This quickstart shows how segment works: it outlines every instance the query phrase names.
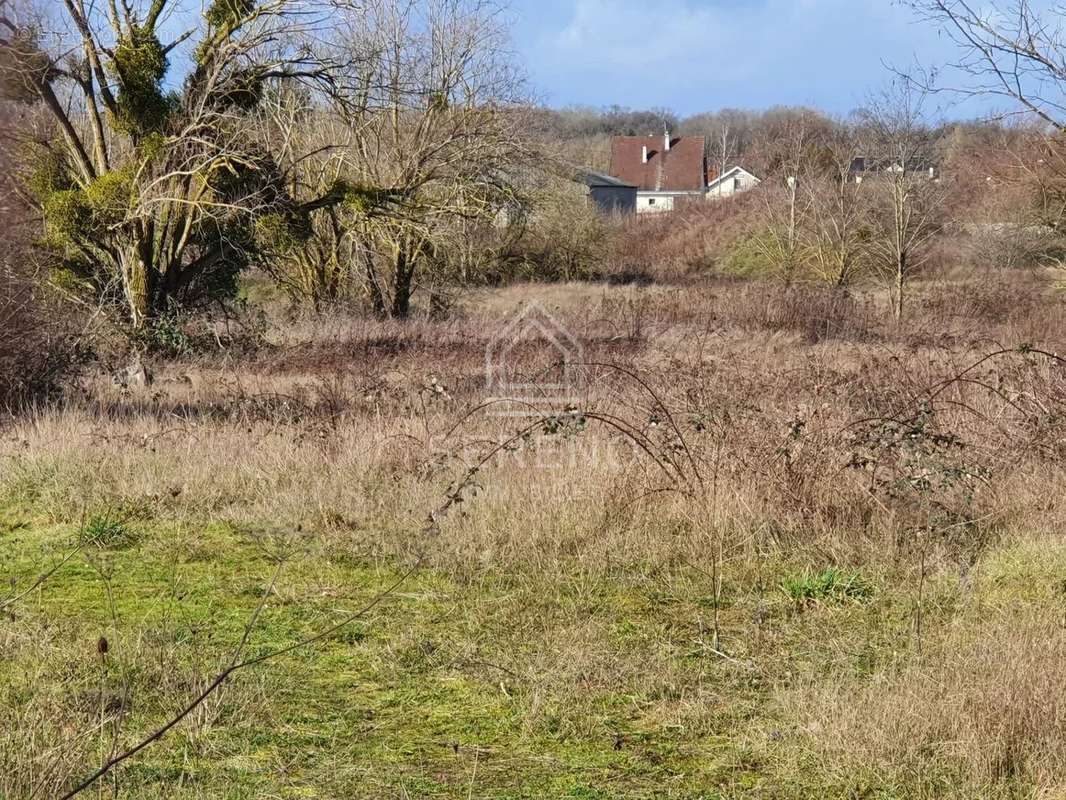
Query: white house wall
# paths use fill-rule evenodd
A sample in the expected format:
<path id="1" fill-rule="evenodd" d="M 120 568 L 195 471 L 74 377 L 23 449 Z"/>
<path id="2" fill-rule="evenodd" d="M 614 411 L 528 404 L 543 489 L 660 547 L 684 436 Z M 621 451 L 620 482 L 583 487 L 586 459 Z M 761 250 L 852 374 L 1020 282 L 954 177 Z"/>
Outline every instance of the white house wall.
<path id="1" fill-rule="evenodd" d="M 656 213 L 672 211 L 674 207 L 674 195 L 669 193 L 639 192 L 637 196 L 637 213 Z"/>
<path id="2" fill-rule="evenodd" d="M 739 172 L 734 175 L 727 177 L 720 183 L 709 188 L 707 194 L 708 199 L 726 198 L 749 190 L 753 188 L 758 184 L 758 180 L 753 176 L 744 172 Z"/>
<path id="3" fill-rule="evenodd" d="M 681 203 L 702 200 L 704 196 L 702 191 L 686 192 L 672 192 L 638 191 L 637 196 L 637 213 L 660 213 L 674 210 Z"/>

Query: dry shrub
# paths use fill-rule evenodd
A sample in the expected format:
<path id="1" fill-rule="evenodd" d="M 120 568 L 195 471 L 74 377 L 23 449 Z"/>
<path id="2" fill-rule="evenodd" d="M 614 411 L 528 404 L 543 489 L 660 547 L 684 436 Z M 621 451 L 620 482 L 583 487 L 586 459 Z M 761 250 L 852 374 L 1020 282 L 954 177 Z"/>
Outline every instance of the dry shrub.
<path id="1" fill-rule="evenodd" d="M 1039 176 L 1040 166 L 1030 173 L 1018 174 L 1017 167 L 994 163 L 994 157 L 986 160 L 988 166 L 971 173 L 970 181 L 982 174 L 986 176 L 978 185 L 955 193 L 969 198 L 968 207 L 956 212 L 956 218 L 963 221 L 955 230 L 956 237 L 965 248 L 965 263 L 972 270 L 1004 270 L 1033 268 L 1062 260 L 1063 244 L 1062 234 L 1046 223 L 1052 216 L 1039 206 L 1054 194 Z M 1027 155 L 1038 164 L 1047 163 L 1034 152 Z M 1051 179 L 1053 184 L 1059 180 L 1052 170 L 1043 180 Z"/>
<path id="2" fill-rule="evenodd" d="M 1066 319 L 1062 298 L 1049 292 L 1046 284 L 1035 276 L 1027 279 L 1016 273 L 1009 277 L 926 284 L 915 298 L 907 329 L 914 333 L 938 331 L 942 334 L 948 331 L 1011 345 L 1027 342 L 1060 342 L 1066 340 Z"/>
<path id="3" fill-rule="evenodd" d="M 884 673 L 862 687 L 847 681 L 828 690 L 801 692 L 792 698 L 796 705 L 789 709 L 800 719 L 808 718 L 807 735 L 820 763 L 834 765 L 837 772 L 829 781 L 864 779 L 879 784 L 908 783 L 920 775 L 928 797 L 943 796 L 943 786 L 953 783 L 959 796 L 1031 796 L 1066 786 L 1066 635 L 1058 618 L 1030 612 L 1004 615 L 977 631 L 966 627 L 954 629 L 934 651 L 896 671 Z"/>
<path id="4" fill-rule="evenodd" d="M 56 393 L 73 364 L 74 349 L 67 325 L 55 305 L 44 298 L 39 279 L 30 266 L 32 256 L 28 227 L 21 220 L 23 213 L 9 194 L 0 204 L 0 409 L 14 407 Z M 0 182 L 0 194 L 5 189 Z"/>
<path id="5" fill-rule="evenodd" d="M 627 220 L 615 244 L 614 269 L 620 273 L 643 275 L 658 281 L 676 280 L 712 268 L 735 241 L 747 232 L 763 201 L 757 190 L 715 202 L 699 201 L 683 204 L 671 213 L 634 215 Z"/>
<path id="6" fill-rule="evenodd" d="M 1013 318 L 1023 318 L 1030 315 L 1043 305 L 1035 287 L 1015 281 L 991 280 L 958 284 L 939 284 L 930 286 L 918 299 L 919 313 L 925 313 L 943 320 L 960 318 L 987 325 L 999 325 Z"/>
<path id="7" fill-rule="evenodd" d="M 1029 269 L 1062 262 L 1063 244 L 1061 236 L 1051 229 L 1041 225 L 1006 222 L 976 225 L 969 236 L 970 262 L 976 269 Z"/>
<path id="8" fill-rule="evenodd" d="M 721 321 L 749 330 L 780 331 L 801 334 L 808 344 L 830 339 L 843 339 L 859 342 L 873 338 L 873 323 L 879 316 L 868 302 L 858 299 L 848 291 L 806 286 L 786 286 L 756 283 L 746 283 L 735 286 L 722 295 L 715 307 Z"/>
<path id="9" fill-rule="evenodd" d="M 586 279 L 601 274 L 607 259 L 611 237 L 615 231 L 617 220 L 603 214 L 591 203 L 582 184 L 569 180 L 550 180 L 536 195 L 534 212 L 508 228 L 509 237 L 482 272 L 476 275 L 467 274 L 466 280 L 484 284 L 495 285 L 524 280 L 549 281 L 569 281 Z"/>
<path id="10" fill-rule="evenodd" d="M 585 279 L 603 272 L 613 226 L 612 221 L 583 199 L 561 193 L 548 199 L 538 212 L 528 228 L 510 253 L 503 258 L 512 277 L 552 281 L 567 281 Z"/>

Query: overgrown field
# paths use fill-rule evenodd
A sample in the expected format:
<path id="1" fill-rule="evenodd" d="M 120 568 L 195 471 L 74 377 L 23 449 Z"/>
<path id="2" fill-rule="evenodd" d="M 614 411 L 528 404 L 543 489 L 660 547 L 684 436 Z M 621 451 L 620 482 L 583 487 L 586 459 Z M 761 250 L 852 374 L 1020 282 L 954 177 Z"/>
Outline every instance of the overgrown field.
<path id="1" fill-rule="evenodd" d="M 121 390 L 100 374 L 63 402 L 5 421 L 0 440 L 0 798 L 60 797 L 191 706 L 181 722 L 88 787 L 84 796 L 142 798 L 1053 798 L 1066 794 L 1066 412 L 1066 309 L 1049 281 L 1016 277 L 922 287 L 904 324 L 889 322 L 883 297 L 721 282 L 636 286 L 573 284 L 484 291 L 449 321 L 388 323 L 341 317 L 273 322 L 261 347 L 160 363 L 153 386 Z M 576 404 L 531 403 L 531 417 L 496 415 L 485 388 L 485 350 L 526 301 L 537 300 L 582 347 Z M 557 353 L 540 342 L 514 349 L 512 371 L 533 381 L 552 372 Z M 200 703 L 192 702 L 232 665 L 244 663 Z"/>

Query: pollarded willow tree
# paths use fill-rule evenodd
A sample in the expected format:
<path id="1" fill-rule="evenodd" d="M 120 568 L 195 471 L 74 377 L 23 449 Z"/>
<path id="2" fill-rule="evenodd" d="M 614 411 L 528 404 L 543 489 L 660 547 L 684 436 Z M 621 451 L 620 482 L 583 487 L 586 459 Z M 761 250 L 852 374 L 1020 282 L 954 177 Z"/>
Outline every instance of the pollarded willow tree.
<path id="1" fill-rule="evenodd" d="M 233 290 L 237 275 L 254 253 L 256 220 L 271 212 L 297 217 L 340 200 L 344 192 L 329 186 L 320 196 L 296 201 L 286 189 L 287 181 L 257 115 L 263 97 L 287 84 L 300 83 L 320 97 L 339 98 L 337 64 L 323 57 L 314 43 L 331 18 L 327 8 L 293 0 L 213 0 L 200 17 L 176 0 L 110 0 L 105 4 L 71 0 L 33 12 L 0 0 L 0 75 L 5 96 L 19 103 L 37 124 L 5 133 L 17 142 L 24 162 L 23 191 L 40 211 L 44 225 L 43 243 L 54 255 L 69 286 L 118 311 L 133 328 L 144 328 L 174 307 Z M 172 74 L 171 62 L 180 59 L 189 65 L 182 80 Z"/>

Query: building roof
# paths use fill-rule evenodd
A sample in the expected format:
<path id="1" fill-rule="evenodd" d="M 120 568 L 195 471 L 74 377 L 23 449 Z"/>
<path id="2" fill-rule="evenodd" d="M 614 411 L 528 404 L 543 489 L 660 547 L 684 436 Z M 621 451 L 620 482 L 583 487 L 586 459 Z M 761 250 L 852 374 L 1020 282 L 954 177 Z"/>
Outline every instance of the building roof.
<path id="1" fill-rule="evenodd" d="M 577 181 L 585 184 L 590 187 L 636 188 L 636 184 L 626 182 L 613 176 L 602 173 L 591 171 L 581 171 L 576 178 Z"/>
<path id="2" fill-rule="evenodd" d="M 700 191 L 704 189 L 705 169 L 705 137 L 672 137 L 668 150 L 665 145 L 665 135 L 653 136 L 620 136 L 612 138 L 610 173 L 628 183 L 634 184 L 642 191 Z M 642 162 L 643 147 L 647 147 L 647 163 Z"/>

